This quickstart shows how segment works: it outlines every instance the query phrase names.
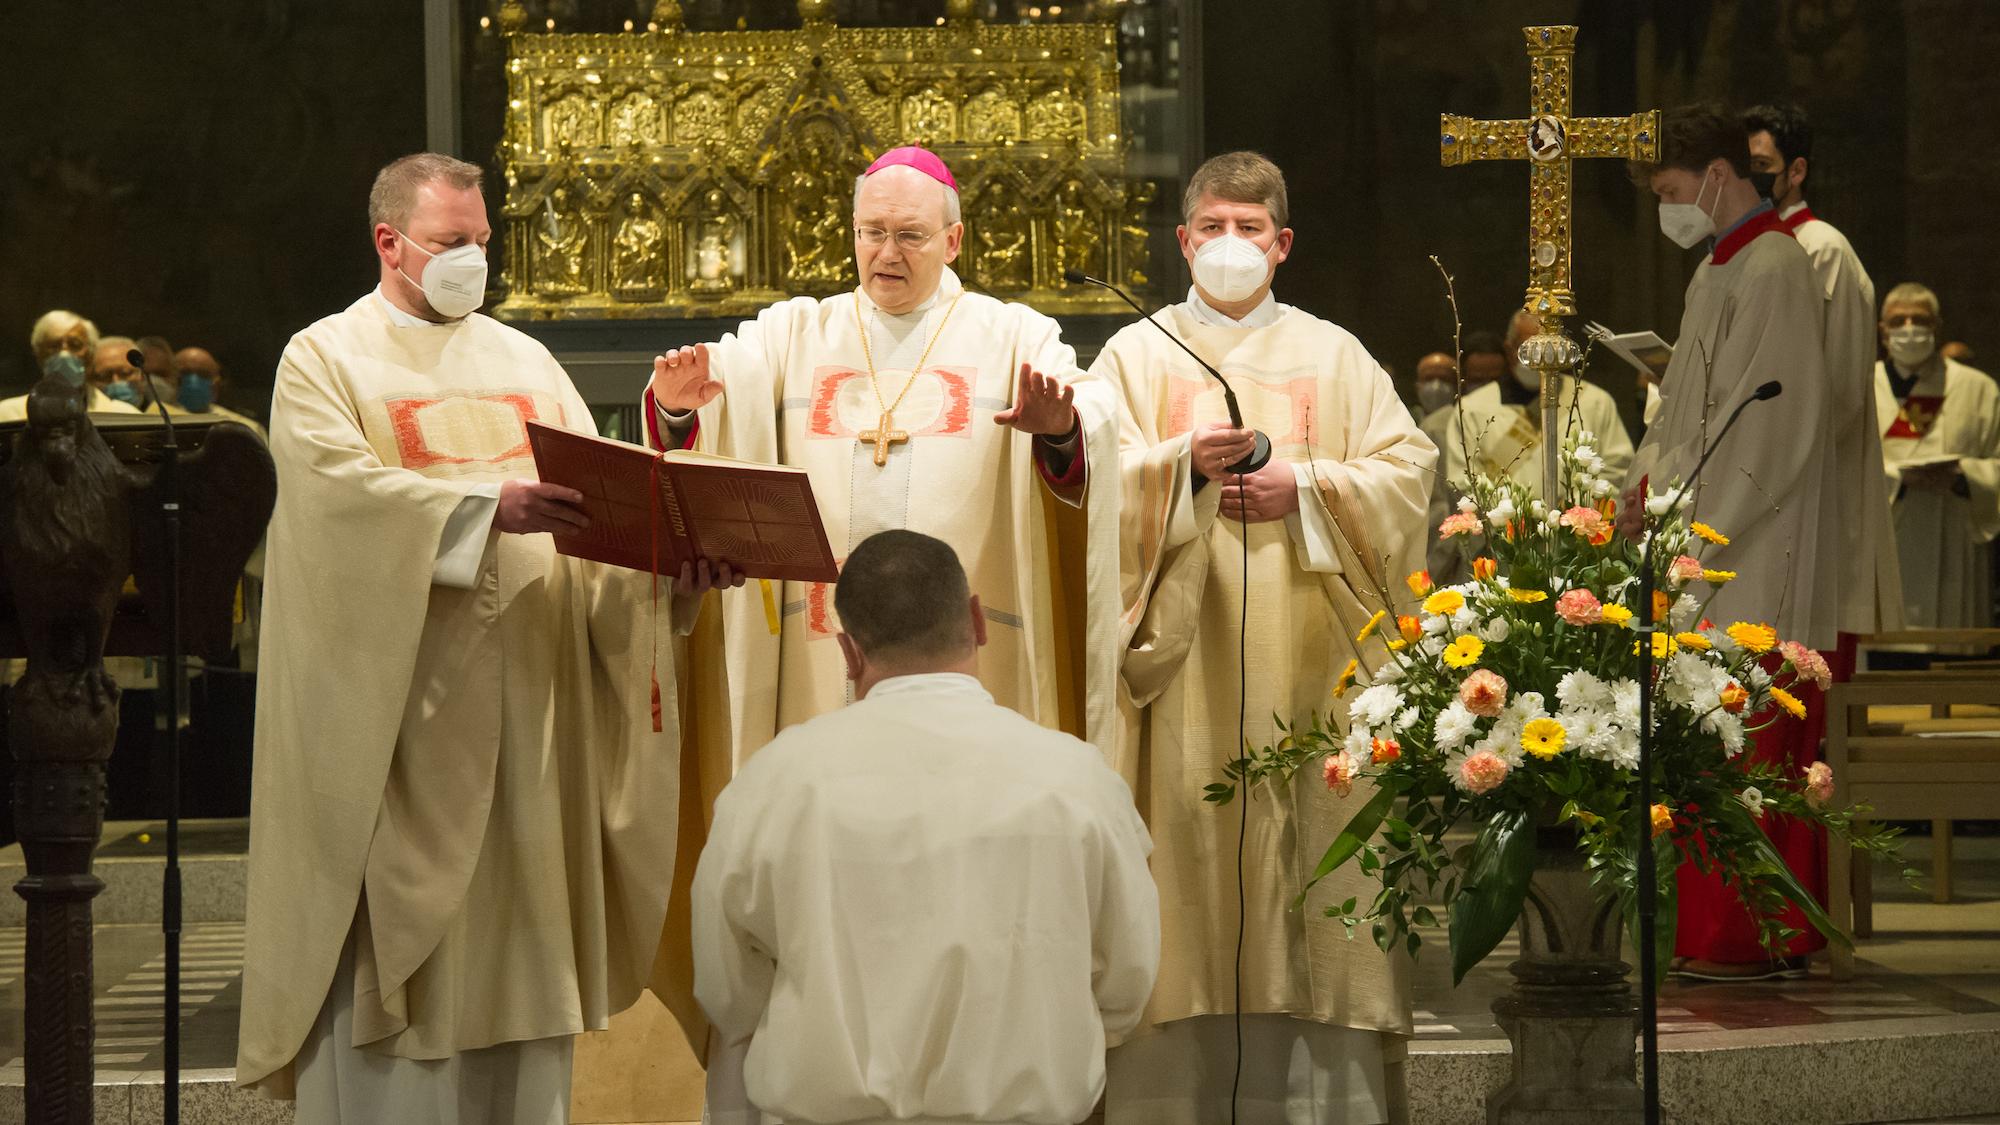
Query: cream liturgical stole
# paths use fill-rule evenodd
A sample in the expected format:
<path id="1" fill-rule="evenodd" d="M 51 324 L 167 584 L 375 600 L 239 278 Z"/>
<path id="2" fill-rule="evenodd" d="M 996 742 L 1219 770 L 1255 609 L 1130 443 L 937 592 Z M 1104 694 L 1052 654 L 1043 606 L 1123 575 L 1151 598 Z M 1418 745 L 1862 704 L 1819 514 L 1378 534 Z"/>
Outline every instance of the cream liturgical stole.
<path id="1" fill-rule="evenodd" d="M 416 1060 L 597 1028 L 635 999 L 658 946 L 676 843 L 679 767 L 673 709 L 654 732 L 648 677 L 673 690 L 668 624 L 649 614 L 649 576 L 557 556 L 550 536 L 488 533 L 462 588 L 433 580 L 441 543 L 461 502 L 477 489 L 536 475 L 523 424 L 535 419 L 589 431 L 592 419 L 559 365 L 530 338 L 477 314 L 451 326 L 398 327 L 374 296 L 299 333 L 285 351 L 276 379 L 271 434 L 280 495 L 269 533 L 253 791 L 248 925 L 238 1080 L 287 1094 L 298 1049 L 323 1004 L 350 931 L 355 945 L 354 1046 Z"/>

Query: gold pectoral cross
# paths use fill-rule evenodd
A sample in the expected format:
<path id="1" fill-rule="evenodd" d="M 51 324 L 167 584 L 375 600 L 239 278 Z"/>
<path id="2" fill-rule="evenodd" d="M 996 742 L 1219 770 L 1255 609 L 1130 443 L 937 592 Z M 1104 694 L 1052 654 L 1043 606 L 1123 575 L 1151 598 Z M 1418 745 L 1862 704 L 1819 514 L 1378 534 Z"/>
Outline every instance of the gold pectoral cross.
<path id="1" fill-rule="evenodd" d="M 892 429 L 893 414 L 886 411 L 879 417 L 877 428 L 861 432 L 858 436 L 859 441 L 873 446 L 873 463 L 879 467 L 885 466 L 893 444 L 910 440 L 907 431 Z"/>
<path id="2" fill-rule="evenodd" d="M 1530 278 L 1525 309 L 1545 321 L 1576 314 L 1571 284 L 1571 161 L 1582 158 L 1620 158 L 1645 161 L 1658 159 L 1659 111 L 1646 111 L 1623 117 L 1571 117 L 1572 62 L 1578 28 L 1571 26 L 1536 26 L 1523 29 L 1531 65 L 1531 119 L 1484 121 L 1453 114 L 1441 114 L 1441 165 L 1454 166 L 1481 160 L 1528 160 L 1531 166 L 1530 217 Z"/>

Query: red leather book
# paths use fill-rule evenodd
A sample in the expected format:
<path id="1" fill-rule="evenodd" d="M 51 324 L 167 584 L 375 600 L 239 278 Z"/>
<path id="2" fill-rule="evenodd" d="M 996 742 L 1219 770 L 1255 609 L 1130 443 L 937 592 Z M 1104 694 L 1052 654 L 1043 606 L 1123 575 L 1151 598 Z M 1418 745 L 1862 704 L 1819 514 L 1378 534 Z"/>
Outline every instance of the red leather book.
<path id="1" fill-rule="evenodd" d="M 692 451 L 654 452 L 640 446 L 529 421 L 528 436 L 541 480 L 579 490 L 592 525 L 584 531 L 554 536 L 559 553 L 642 571 L 656 568 L 663 575 L 677 575 L 682 562 L 701 559 L 727 563 L 751 578 L 827 582 L 837 579 L 837 569 L 807 476 L 801 468 L 760 464 Z"/>

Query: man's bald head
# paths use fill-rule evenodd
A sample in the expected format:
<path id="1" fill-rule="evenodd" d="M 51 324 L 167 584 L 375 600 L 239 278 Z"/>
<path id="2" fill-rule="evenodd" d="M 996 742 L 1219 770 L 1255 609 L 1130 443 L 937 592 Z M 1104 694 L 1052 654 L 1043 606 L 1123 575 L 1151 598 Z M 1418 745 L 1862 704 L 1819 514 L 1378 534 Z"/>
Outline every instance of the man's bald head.
<path id="1" fill-rule="evenodd" d="M 1505 337 L 1505 346 L 1510 354 L 1510 362 L 1520 343 L 1542 332 L 1542 323 L 1538 317 L 1525 309 L 1519 309 L 1510 317 Z"/>
<path id="2" fill-rule="evenodd" d="M 176 369 L 184 373 L 190 372 L 203 375 L 213 381 L 222 379 L 222 373 L 218 363 L 212 354 L 204 348 L 190 346 L 181 349 L 173 355 Z"/>
<path id="3" fill-rule="evenodd" d="M 1450 353 L 1434 352 L 1421 357 L 1416 363 L 1415 376 L 1419 383 L 1431 380 L 1454 381 L 1456 374 L 1456 365 Z"/>

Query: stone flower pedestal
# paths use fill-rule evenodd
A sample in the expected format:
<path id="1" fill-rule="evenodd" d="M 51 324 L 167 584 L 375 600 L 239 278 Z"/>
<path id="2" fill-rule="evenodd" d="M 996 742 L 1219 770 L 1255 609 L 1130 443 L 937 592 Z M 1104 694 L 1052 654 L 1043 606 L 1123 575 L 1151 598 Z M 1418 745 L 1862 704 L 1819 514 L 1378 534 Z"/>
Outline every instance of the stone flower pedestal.
<path id="1" fill-rule="evenodd" d="M 1643 1120 L 1642 1095 L 1636 1072 L 1637 997 L 1626 977 L 1630 967 L 1620 959 L 1623 925 L 1616 904 L 1599 901 L 1572 832 L 1563 828 L 1537 828 L 1536 865 L 1519 925 L 1522 955 L 1510 968 L 1516 980 L 1512 993 L 1493 1001 L 1492 1010 L 1513 1045 L 1511 1081 L 1487 1100 L 1487 1125 L 1637 1125 Z"/>

